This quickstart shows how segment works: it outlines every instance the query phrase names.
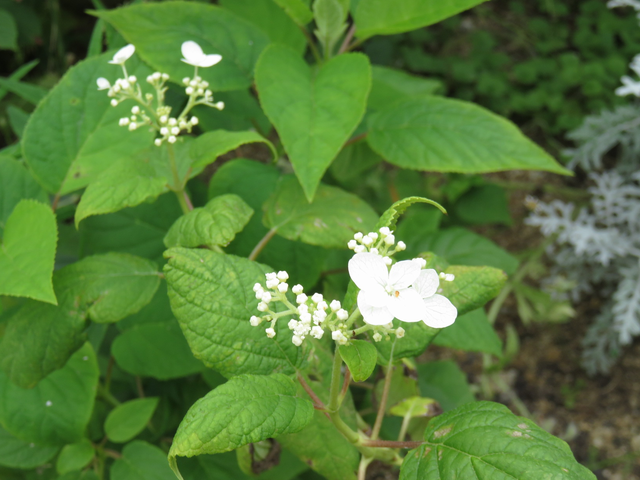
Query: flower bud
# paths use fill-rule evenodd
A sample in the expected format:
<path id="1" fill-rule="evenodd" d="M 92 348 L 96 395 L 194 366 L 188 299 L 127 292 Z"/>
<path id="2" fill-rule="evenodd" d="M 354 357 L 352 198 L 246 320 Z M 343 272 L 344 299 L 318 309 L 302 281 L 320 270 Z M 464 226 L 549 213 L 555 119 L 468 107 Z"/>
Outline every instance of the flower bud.
<path id="1" fill-rule="evenodd" d="M 182 81 L 184 85 L 189 85 L 190 81 L 190 78 L 188 77 L 184 77 Z"/>
<path id="2" fill-rule="evenodd" d="M 262 296 L 261 295 L 261 299 L 264 303 L 268 303 L 271 302 L 272 298 L 271 294 L 268 292 L 264 292 Z"/>
<path id="3" fill-rule="evenodd" d="M 363 234 L 362 232 L 358 232 L 354 234 L 354 239 L 359 241 L 360 240 L 363 238 Z"/>
<path id="4" fill-rule="evenodd" d="M 297 295 L 301 294 L 303 291 L 303 286 L 299 284 L 297 284 L 292 287 L 292 292 Z"/>
<path id="5" fill-rule="evenodd" d="M 191 125 L 196 126 L 194 125 L 198 125 L 199 121 L 197 117 L 193 116 L 190 120 Z"/>
<path id="6" fill-rule="evenodd" d="M 276 334 L 275 330 L 272 328 L 266 328 L 265 331 L 267 335 L 268 338 L 273 338 Z"/>
<path id="7" fill-rule="evenodd" d="M 381 227 L 379 230 L 380 234 L 384 236 L 388 236 L 391 232 L 389 228 L 385 226 L 386 227 Z"/>
<path id="8" fill-rule="evenodd" d="M 174 135 L 178 135 L 180 132 L 180 128 L 178 127 L 172 127 L 171 129 L 171 133 Z"/>
<path id="9" fill-rule="evenodd" d="M 288 280 L 289 276 L 287 272 L 285 271 L 279 271 L 277 274 L 277 278 L 282 281 L 284 281 Z"/>
<path id="10" fill-rule="evenodd" d="M 395 332 L 397 338 L 403 338 L 405 334 L 405 330 L 401 327 L 399 327 Z"/>
<path id="11" fill-rule="evenodd" d="M 336 314 L 337 318 L 342 321 L 344 321 L 348 319 L 349 315 L 347 311 L 343 309 L 341 309 L 336 312 Z"/>
<path id="12" fill-rule="evenodd" d="M 261 323 L 262 319 L 259 317 L 255 316 L 251 316 L 250 321 L 251 326 L 257 326 Z"/>
<path id="13" fill-rule="evenodd" d="M 356 240 L 351 240 L 347 243 L 349 249 L 354 250 L 356 248 L 357 244 Z"/>
<path id="14" fill-rule="evenodd" d="M 257 307 L 257 310 L 263 312 L 267 311 L 268 310 L 268 306 L 266 303 L 262 302 L 260 302 Z"/>
<path id="15" fill-rule="evenodd" d="M 162 143 L 162 139 L 158 138 L 157 137 L 154 141 L 154 144 L 159 147 Z"/>
<path id="16" fill-rule="evenodd" d="M 363 236 L 361 241 L 363 245 L 367 246 L 373 243 L 373 239 L 367 235 Z"/>
<path id="17" fill-rule="evenodd" d="M 172 135 L 168 137 L 167 141 L 172 144 L 176 142 L 176 140 L 177 140 L 175 136 Z"/>
<path id="18" fill-rule="evenodd" d="M 395 242 L 395 236 L 392 234 L 388 234 L 384 239 L 384 243 L 389 246 L 393 245 Z"/>
<path id="19" fill-rule="evenodd" d="M 192 95 L 194 91 L 193 87 L 190 86 L 186 88 L 185 91 L 187 95 Z"/>
<path id="20" fill-rule="evenodd" d="M 292 342 L 295 346 L 299 346 L 302 344 L 303 340 L 302 338 L 297 335 L 293 335 L 292 338 Z"/>
<path id="21" fill-rule="evenodd" d="M 319 326 L 314 326 L 311 330 L 311 334 L 314 338 L 319 339 L 321 339 L 324 333 L 324 330 Z"/>
<path id="22" fill-rule="evenodd" d="M 392 263 L 392 259 L 390 257 L 386 256 L 384 257 L 383 258 L 383 262 L 386 264 L 384 265 L 390 266 Z"/>
<path id="23" fill-rule="evenodd" d="M 399 241 L 396 246 L 396 250 L 399 251 L 403 251 L 406 249 L 406 245 L 403 241 Z"/>
<path id="24" fill-rule="evenodd" d="M 333 300 L 330 305 L 331 310 L 334 312 L 336 312 L 341 309 L 341 305 L 340 301 L 336 300 Z"/>
<path id="25" fill-rule="evenodd" d="M 379 332 L 375 332 L 373 336 L 373 340 L 376 342 L 380 342 L 382 340 L 382 336 Z"/>
<path id="26" fill-rule="evenodd" d="M 304 294 L 304 293 L 300 293 L 302 294 L 297 295 L 296 299 L 296 303 L 301 304 L 305 303 L 308 299 L 307 295 Z"/>
<path id="27" fill-rule="evenodd" d="M 277 286 L 279 293 L 286 293 L 288 289 L 288 284 L 286 283 L 282 283 Z"/>
<path id="28" fill-rule="evenodd" d="M 323 295 L 319 293 L 316 293 L 311 297 L 313 302 L 317 304 L 323 300 Z"/>

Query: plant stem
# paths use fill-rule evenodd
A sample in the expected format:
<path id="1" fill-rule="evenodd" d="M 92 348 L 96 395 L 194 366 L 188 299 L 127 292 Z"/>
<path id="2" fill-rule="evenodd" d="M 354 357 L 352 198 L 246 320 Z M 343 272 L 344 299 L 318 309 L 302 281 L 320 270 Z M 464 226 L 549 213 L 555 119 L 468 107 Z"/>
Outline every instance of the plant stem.
<path id="1" fill-rule="evenodd" d="M 412 418 L 412 412 L 413 408 L 411 408 L 404 417 L 402 423 L 400 431 L 398 437 L 398 442 L 403 442 L 410 422 Z"/>
<path id="2" fill-rule="evenodd" d="M 260 240 L 251 253 L 247 259 L 255 261 L 261 252 L 269 242 L 273 238 L 278 231 L 274 228 L 273 228 L 267 232 L 264 237 Z"/>
<path id="3" fill-rule="evenodd" d="M 354 22 L 349 29 L 338 51 L 338 55 L 345 53 L 347 50 L 348 46 L 352 39 L 354 35 L 356 30 L 356 26 Z"/>
<path id="4" fill-rule="evenodd" d="M 346 373 L 345 371 L 345 376 L 341 391 L 340 393 L 339 400 L 340 405 L 341 405 L 343 400 L 347 393 L 348 389 L 351 379 L 351 374 L 349 369 L 347 368 Z"/>
<path id="5" fill-rule="evenodd" d="M 349 145 L 360 141 L 367 137 L 368 133 L 369 132 L 365 132 L 363 133 L 355 136 L 345 142 L 342 148 L 344 148 Z"/>
<path id="6" fill-rule="evenodd" d="M 320 64 L 322 63 L 322 58 L 318 49 L 313 40 L 313 39 L 306 28 L 300 25 L 300 29 L 307 40 L 313 55 L 317 63 Z"/>
<path id="7" fill-rule="evenodd" d="M 368 466 L 371 462 L 374 459 L 370 458 L 369 458 L 364 455 L 362 455 L 358 470 L 358 475 L 357 480 L 365 480 L 366 478 L 366 471 Z"/>
<path id="8" fill-rule="evenodd" d="M 399 441 L 377 440 L 363 440 L 362 445 L 367 447 L 400 448 L 410 448 L 408 449 L 417 448 L 425 442 L 415 441 Z"/>
<path id="9" fill-rule="evenodd" d="M 382 396 L 374 426 L 372 431 L 371 440 L 377 440 L 385 414 L 387 401 L 393 372 L 393 354 L 395 346 L 395 339 L 391 349 L 385 380 Z"/>
<path id="10" fill-rule="evenodd" d="M 324 410 L 326 410 L 326 407 L 320 398 L 319 398 L 308 384 L 301 373 L 299 371 L 297 375 L 298 380 L 303 388 L 313 401 L 316 404 Z"/>
<path id="11" fill-rule="evenodd" d="M 184 189 L 184 185 L 179 176 L 173 145 L 167 142 L 167 146 L 170 165 L 175 186 L 175 188 L 171 188 L 175 193 L 182 210 L 185 215 L 190 212 L 192 208 L 190 210 L 189 205 L 191 202 L 187 203 L 186 199 L 187 195 Z"/>
<path id="12" fill-rule="evenodd" d="M 358 306 L 354 311 L 347 320 L 346 323 L 347 328 L 350 329 L 353 324 L 361 315 Z"/>

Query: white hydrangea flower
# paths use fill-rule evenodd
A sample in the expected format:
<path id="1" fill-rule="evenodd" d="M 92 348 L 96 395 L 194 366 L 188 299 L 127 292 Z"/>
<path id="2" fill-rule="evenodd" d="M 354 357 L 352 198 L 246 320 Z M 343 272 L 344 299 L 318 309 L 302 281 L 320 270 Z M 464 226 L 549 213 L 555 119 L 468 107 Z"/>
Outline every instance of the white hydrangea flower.
<path id="1" fill-rule="evenodd" d="M 389 269 L 380 255 L 369 253 L 360 253 L 353 256 L 349 263 L 348 268 L 351 278 L 360 290 L 357 300 L 358 306 L 365 322 L 372 325 L 385 325 L 392 321 L 394 317 L 402 321 L 415 322 L 422 320 L 425 315 L 425 306 L 419 293 L 410 286 L 420 277 L 421 268 L 420 263 L 409 260 L 398 262 Z"/>
<path id="2" fill-rule="evenodd" d="M 112 64 L 123 65 L 135 52 L 135 45 L 129 44 L 119 50 L 116 53 L 113 58 L 109 63 Z"/>
<path id="3" fill-rule="evenodd" d="M 187 41 L 182 44 L 181 49 L 183 57 L 182 61 L 193 66 L 207 68 L 219 63 L 222 59 L 222 55 L 214 54 L 205 55 L 201 47 L 195 41 Z"/>
<path id="4" fill-rule="evenodd" d="M 457 316 L 457 308 L 445 297 L 436 293 L 439 286 L 439 277 L 436 271 L 432 269 L 421 270 L 418 278 L 412 285 L 422 299 L 424 306 L 423 315 L 421 319 L 425 324 L 433 328 L 443 328 L 453 324 Z"/>

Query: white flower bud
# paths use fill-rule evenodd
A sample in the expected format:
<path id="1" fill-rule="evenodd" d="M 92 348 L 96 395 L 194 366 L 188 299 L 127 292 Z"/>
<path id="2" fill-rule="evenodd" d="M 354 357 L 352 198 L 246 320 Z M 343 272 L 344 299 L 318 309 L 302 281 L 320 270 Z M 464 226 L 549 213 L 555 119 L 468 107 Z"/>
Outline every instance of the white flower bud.
<path id="1" fill-rule="evenodd" d="M 406 245 L 403 241 L 399 241 L 396 246 L 396 250 L 399 251 L 403 251 L 406 249 Z"/>
<path id="2" fill-rule="evenodd" d="M 367 246 L 373 243 L 373 239 L 367 235 L 363 236 L 361 241 L 363 245 Z"/>
<path id="3" fill-rule="evenodd" d="M 174 135 L 178 135 L 180 132 L 180 128 L 178 127 L 172 127 L 171 129 L 171 133 Z"/>
<path id="4" fill-rule="evenodd" d="M 199 121 L 197 117 L 193 116 L 192 116 L 190 120 L 191 125 L 196 126 L 194 125 L 198 125 Z"/>
<path id="5" fill-rule="evenodd" d="M 172 135 L 168 137 L 167 141 L 172 144 L 176 142 L 176 140 L 177 140 L 175 136 Z"/>
<path id="6" fill-rule="evenodd" d="M 190 81 L 190 78 L 188 77 L 184 77 L 182 81 L 185 85 L 189 85 Z"/>
<path id="7" fill-rule="evenodd" d="M 263 290 L 263 288 L 261 284 L 259 283 L 255 283 L 253 287 L 253 291 L 256 292 Z"/>
<path id="8" fill-rule="evenodd" d="M 161 117 L 160 115 L 159 121 L 160 119 L 160 123 L 167 123 L 168 119 L 168 116 L 166 115 L 162 115 Z"/>
<path id="9" fill-rule="evenodd" d="M 250 321 L 251 326 L 257 326 L 261 323 L 262 319 L 259 317 L 255 316 L 251 316 Z"/>
<path id="10" fill-rule="evenodd" d="M 308 297 L 304 293 L 300 293 L 302 294 L 297 295 L 296 299 L 296 303 L 301 304 L 305 303 L 307 301 Z"/>
<path id="11" fill-rule="evenodd" d="M 380 234 L 381 234 L 384 236 L 386 236 L 390 234 L 391 232 L 389 228 L 385 226 L 386 227 L 381 227 L 379 230 Z"/>
<path id="12" fill-rule="evenodd" d="M 394 245 L 395 241 L 395 236 L 392 234 L 388 234 L 384 239 L 384 243 L 389 246 Z"/>
<path id="13" fill-rule="evenodd" d="M 373 336 L 373 340 L 376 342 L 380 342 L 382 340 L 382 336 L 379 332 L 375 332 Z"/>
<path id="14" fill-rule="evenodd" d="M 311 334 L 314 338 L 319 339 L 321 339 L 324 333 L 324 330 L 319 326 L 314 326 L 311 330 Z"/>
<path id="15" fill-rule="evenodd" d="M 288 323 L 288 327 L 291 331 L 292 330 L 296 329 L 298 325 L 298 321 L 291 319 Z"/>
<path id="16" fill-rule="evenodd" d="M 285 281 L 289 279 L 289 276 L 287 272 L 285 271 L 279 271 L 277 274 L 277 278 L 282 281 Z"/>
<path id="17" fill-rule="evenodd" d="M 153 95 L 150 93 L 146 93 L 145 96 L 146 100 L 149 102 L 153 99 Z"/>
<path id="18" fill-rule="evenodd" d="M 341 309 L 341 305 L 340 301 L 336 300 L 334 300 L 330 303 L 330 307 L 333 312 L 336 312 Z"/>
<path id="19" fill-rule="evenodd" d="M 190 86 L 186 88 L 185 91 L 187 95 L 192 95 L 194 91 L 194 88 Z"/>
<path id="20" fill-rule="evenodd" d="M 215 104 L 215 108 L 220 109 L 218 110 L 223 110 L 225 106 L 224 102 L 220 101 Z"/>
<path id="21" fill-rule="evenodd" d="M 151 84 L 152 84 L 154 80 L 152 75 L 149 75 L 146 77 L 146 81 Z"/>
<path id="22" fill-rule="evenodd" d="M 276 334 L 275 330 L 272 328 L 266 328 L 265 331 L 267 335 L 268 338 L 273 338 Z"/>
<path id="23" fill-rule="evenodd" d="M 170 119 L 169 117 L 168 123 L 170 126 L 174 126 L 177 125 L 177 120 L 175 118 L 171 117 Z"/>
<path id="24" fill-rule="evenodd" d="M 162 73 L 162 75 L 161 75 L 163 80 L 166 81 L 169 79 L 169 75 L 166 73 Z"/>
<path id="25" fill-rule="evenodd" d="M 343 336 L 342 332 L 338 330 L 336 330 L 332 332 L 332 338 L 335 342 L 336 341 L 342 336 Z"/>
<path id="26" fill-rule="evenodd" d="M 323 295 L 319 293 L 316 293 L 311 297 L 313 302 L 317 304 L 323 300 Z"/>
<path id="27" fill-rule="evenodd" d="M 363 238 L 363 234 L 362 232 L 358 232 L 354 234 L 354 239 L 358 241 L 362 239 Z"/>
<path id="28" fill-rule="evenodd" d="M 397 338 L 403 338 L 405 334 L 405 330 L 401 327 L 399 327 L 395 332 Z"/>
<path id="29" fill-rule="evenodd" d="M 132 131 L 136 130 L 137 126 L 138 125 L 134 122 L 131 122 L 128 127 L 130 131 Z"/>
<path id="30" fill-rule="evenodd" d="M 302 312 L 304 313 L 300 313 L 299 317 L 301 322 L 304 324 L 308 324 L 310 323 L 312 319 L 311 315 L 307 312 Z"/>
<path id="31" fill-rule="evenodd" d="M 273 289 L 277 288 L 280 283 L 280 282 L 277 278 L 273 278 L 266 281 L 266 286 L 271 289 Z"/>
<path id="32" fill-rule="evenodd" d="M 127 126 L 130 122 L 129 118 L 128 118 L 124 117 L 126 118 L 121 118 L 119 121 L 119 126 Z"/>
<path id="33" fill-rule="evenodd" d="M 154 141 L 154 144 L 159 147 L 160 146 L 162 145 L 162 139 L 158 138 L 157 137 Z"/>
<path id="34" fill-rule="evenodd" d="M 357 244 L 358 243 L 354 240 L 350 240 L 347 245 L 349 249 L 354 250 L 356 248 Z"/>
<path id="35" fill-rule="evenodd" d="M 386 256 L 384 257 L 383 258 L 383 262 L 388 266 L 390 266 L 392 263 L 392 259 L 390 257 Z"/>
<path id="36" fill-rule="evenodd" d="M 132 106 L 131 112 L 132 114 L 136 115 L 140 113 L 140 108 L 138 106 L 134 106 L 133 108 Z"/>
<path id="37" fill-rule="evenodd" d="M 356 253 L 360 253 L 365 252 L 366 248 L 362 245 L 358 245 L 354 248 L 354 252 Z"/>
<path id="38" fill-rule="evenodd" d="M 323 311 L 327 310 L 328 306 L 327 302 L 323 300 L 317 304 L 317 308 Z"/>
<path id="39" fill-rule="evenodd" d="M 292 292 L 297 295 L 301 294 L 303 291 L 303 286 L 299 284 L 297 284 L 292 287 Z"/>
<path id="40" fill-rule="evenodd" d="M 286 293 L 288 289 L 288 284 L 286 283 L 282 283 L 277 286 L 279 293 Z"/>
<path id="41" fill-rule="evenodd" d="M 198 88 L 196 92 L 198 96 L 199 94 L 201 97 L 204 93 L 204 89 L 200 88 Z"/>
<path id="42" fill-rule="evenodd" d="M 118 101 L 116 99 L 112 99 L 110 102 L 111 106 L 116 107 L 118 105 Z"/>
<path id="43" fill-rule="evenodd" d="M 308 305 L 304 304 L 300 304 L 297 309 L 299 314 L 308 313 L 309 309 Z"/>
<path id="44" fill-rule="evenodd" d="M 154 72 L 152 75 L 153 79 L 157 81 L 158 79 L 159 81 L 161 77 L 161 73 L 159 72 Z"/>
<path id="45" fill-rule="evenodd" d="M 347 311 L 343 309 L 341 309 L 336 312 L 336 314 L 337 318 L 342 321 L 344 321 L 348 319 L 349 315 Z"/>
<path id="46" fill-rule="evenodd" d="M 274 272 L 269 272 L 271 273 L 266 273 L 265 276 L 266 280 L 272 280 L 277 278 L 277 274 Z"/>
<path id="47" fill-rule="evenodd" d="M 98 88 L 98 90 L 103 90 L 110 89 L 111 87 L 110 82 L 105 78 L 101 77 L 96 80 L 96 81 Z"/>
<path id="48" fill-rule="evenodd" d="M 271 294 L 268 292 L 264 292 L 262 296 L 261 295 L 261 299 L 264 303 L 268 303 L 267 304 L 271 302 L 272 298 Z"/>
<path id="49" fill-rule="evenodd" d="M 268 306 L 266 303 L 262 302 L 260 302 L 257 307 L 257 310 L 263 312 L 267 311 L 268 310 Z"/>
<path id="50" fill-rule="evenodd" d="M 413 258 L 415 259 L 411 260 L 419 265 L 421 269 L 425 268 L 425 267 L 427 263 L 425 259 L 423 258 Z"/>
<path id="51" fill-rule="evenodd" d="M 292 342 L 295 346 L 299 346 L 302 344 L 303 340 L 302 338 L 297 335 L 293 335 L 292 338 Z"/>
<path id="52" fill-rule="evenodd" d="M 379 254 L 379 252 L 377 248 L 371 248 L 370 251 L 370 253 L 377 254 L 375 255 Z"/>
<path id="53" fill-rule="evenodd" d="M 377 240 L 378 236 L 378 233 L 374 232 L 370 232 L 369 234 L 368 232 L 368 236 L 374 240 Z"/>
<path id="54" fill-rule="evenodd" d="M 445 272 L 440 272 L 438 276 L 439 276 L 440 279 L 444 280 L 446 275 Z"/>
<path id="55" fill-rule="evenodd" d="M 450 282 L 455 280 L 455 275 L 453 274 L 446 274 L 445 277 L 445 281 L 446 281 Z"/>
<path id="56" fill-rule="evenodd" d="M 168 135 L 169 131 L 170 130 L 166 127 L 162 127 L 160 130 L 161 135 L 165 136 Z"/>

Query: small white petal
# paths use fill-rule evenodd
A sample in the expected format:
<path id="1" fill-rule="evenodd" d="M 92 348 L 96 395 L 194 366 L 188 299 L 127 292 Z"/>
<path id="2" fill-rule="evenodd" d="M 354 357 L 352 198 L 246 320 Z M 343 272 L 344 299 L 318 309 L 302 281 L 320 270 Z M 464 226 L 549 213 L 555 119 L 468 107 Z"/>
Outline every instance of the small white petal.
<path id="1" fill-rule="evenodd" d="M 457 316 L 457 309 L 446 297 L 437 294 L 423 300 L 424 304 L 426 308 L 424 317 L 422 319 L 425 324 L 433 328 L 444 328 L 453 324 Z"/>
<path id="2" fill-rule="evenodd" d="M 111 61 L 108 62 L 111 64 L 118 64 L 122 65 L 134 54 L 135 48 L 133 44 L 129 44 L 117 51 L 116 53 Z"/>
<path id="3" fill-rule="evenodd" d="M 405 322 L 416 322 L 421 320 L 426 316 L 424 302 L 416 290 L 412 289 L 405 289 L 394 292 L 394 294 L 389 297 L 387 307 L 394 317 Z"/>
<path id="4" fill-rule="evenodd" d="M 366 295 L 364 291 L 360 291 L 357 298 L 358 307 L 363 317 L 364 322 L 371 325 L 385 325 L 393 320 L 393 315 L 386 306 L 381 307 L 370 304 L 370 297 Z"/>
<path id="5" fill-rule="evenodd" d="M 358 253 L 349 260 L 348 269 L 351 278 L 358 287 L 362 290 L 367 290 L 379 294 L 385 294 L 385 288 L 387 284 L 389 276 L 387 267 L 382 259 L 379 255 L 368 253 Z"/>
<path id="6" fill-rule="evenodd" d="M 427 269 L 421 271 L 419 277 L 413 284 L 414 289 L 419 293 L 422 298 L 426 298 L 430 297 L 435 294 L 438 288 L 439 284 L 439 277 L 437 273 L 434 269 Z"/>
<path id="7" fill-rule="evenodd" d="M 105 90 L 111 88 L 110 82 L 105 78 L 101 77 L 96 80 L 96 81 L 98 88 L 98 90 Z"/>
<path id="8" fill-rule="evenodd" d="M 392 266 L 389 275 L 389 284 L 393 286 L 398 290 L 407 288 L 414 283 L 420 274 L 421 268 L 419 264 L 411 260 L 407 260 L 398 262 Z"/>

